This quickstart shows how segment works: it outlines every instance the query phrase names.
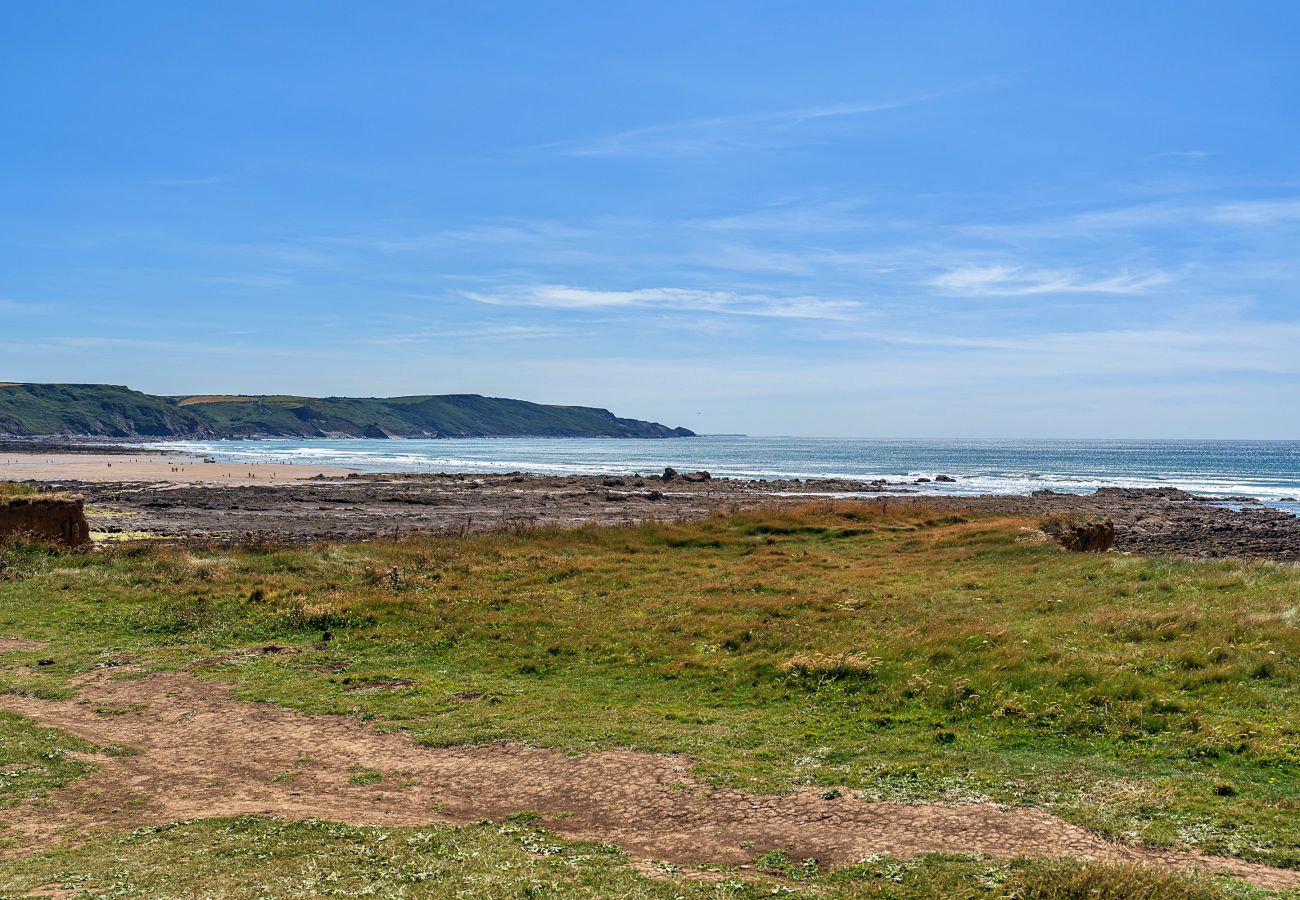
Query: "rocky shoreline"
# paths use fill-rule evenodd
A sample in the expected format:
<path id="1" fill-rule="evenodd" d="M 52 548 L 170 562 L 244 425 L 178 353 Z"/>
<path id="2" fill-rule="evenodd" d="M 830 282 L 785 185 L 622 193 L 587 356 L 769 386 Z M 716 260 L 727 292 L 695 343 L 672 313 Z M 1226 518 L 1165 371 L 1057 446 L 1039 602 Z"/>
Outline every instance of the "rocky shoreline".
<path id="1" fill-rule="evenodd" d="M 56 488 L 84 495 L 91 529 L 100 533 L 227 542 L 305 543 L 323 540 L 361 540 L 417 533 L 445 534 L 551 525 L 570 527 L 583 524 L 626 525 L 640 522 L 689 520 L 761 505 L 796 505 L 819 499 L 854 496 L 889 504 L 910 504 L 946 510 L 970 510 L 1029 517 L 1075 514 L 1114 523 L 1116 551 L 1209 558 L 1234 557 L 1300 561 L 1300 518 L 1253 502 L 1234 506 L 1172 489 L 1103 488 L 1088 496 L 1040 491 L 1032 495 L 945 496 L 917 493 L 912 484 L 837 479 L 760 481 L 713 478 L 704 473 L 670 473 L 670 477 L 508 475 L 353 475 L 343 478 L 314 478 L 289 484 L 228 486 L 142 482 L 59 482 Z"/>
<path id="2" fill-rule="evenodd" d="M 67 454 L 71 453 L 80 454 L 109 455 L 123 456 L 162 455 L 174 452 L 166 449 L 145 448 L 104 442 L 103 438 L 77 437 L 24 438 L 0 436 L 0 456 L 10 453 L 15 454 Z M 143 444 L 151 439 L 142 439 Z"/>
<path id="3" fill-rule="evenodd" d="M 1104 487 L 1091 494 L 1081 495 L 1041 491 L 1028 496 L 998 496 L 927 498 L 927 502 L 947 508 L 983 509 L 1020 515 L 1080 514 L 1114 523 L 1116 550 L 1155 555 L 1165 554 L 1196 558 L 1251 558 L 1300 563 L 1300 518 L 1284 511 L 1267 507 L 1251 498 L 1237 505 L 1220 499 L 1200 497 L 1174 488 L 1143 489 Z"/>

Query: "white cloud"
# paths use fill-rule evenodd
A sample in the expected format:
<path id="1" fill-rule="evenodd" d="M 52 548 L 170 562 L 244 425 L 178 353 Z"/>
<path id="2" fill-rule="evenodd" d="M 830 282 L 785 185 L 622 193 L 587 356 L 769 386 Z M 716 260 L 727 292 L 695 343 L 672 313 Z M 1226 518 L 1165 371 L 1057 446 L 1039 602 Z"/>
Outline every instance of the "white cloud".
<path id="1" fill-rule="evenodd" d="M 437 340 L 500 339 L 542 339 L 562 336 L 569 333 L 567 329 L 549 326 L 535 325 L 507 325 L 485 324 L 484 325 L 460 328 L 417 330 L 397 333 L 374 339 L 370 343 L 382 345 L 391 345 L 419 343 Z"/>
<path id="2" fill-rule="evenodd" d="M 704 118 L 625 130 L 607 135 L 587 143 L 567 145 L 567 155 L 587 157 L 636 156 L 655 157 L 677 157 L 699 155 L 726 149 L 785 146 L 795 142 L 789 131 L 808 124 L 861 116 L 897 109 L 940 98 L 952 91 L 921 94 L 891 100 L 805 107 L 785 110 Z"/>
<path id="3" fill-rule="evenodd" d="M 807 296 L 776 297 L 767 295 L 675 288 L 650 288 L 624 291 L 592 290 L 561 285 L 516 286 L 496 293 L 465 292 L 464 296 L 477 302 L 493 305 L 520 306 L 568 310 L 587 310 L 617 308 L 651 308 L 781 318 L 830 319 L 847 319 L 860 306 L 856 302 Z"/>
<path id="4" fill-rule="evenodd" d="M 1029 269 L 1015 266 L 995 265 L 991 266 L 966 266 L 953 269 L 930 280 L 931 285 L 950 292 L 967 296 L 1020 296 L 1050 294 L 1136 294 L 1168 282 L 1170 277 L 1159 271 L 1139 273 L 1125 272 L 1105 278 L 1088 278 L 1069 270 Z"/>

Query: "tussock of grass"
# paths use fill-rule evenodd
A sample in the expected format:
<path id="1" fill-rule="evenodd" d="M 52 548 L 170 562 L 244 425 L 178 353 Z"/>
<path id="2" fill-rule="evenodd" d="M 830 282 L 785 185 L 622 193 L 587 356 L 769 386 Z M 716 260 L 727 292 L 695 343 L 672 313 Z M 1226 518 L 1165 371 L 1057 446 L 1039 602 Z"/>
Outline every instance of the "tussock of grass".
<path id="1" fill-rule="evenodd" d="M 869 678 L 873 676 L 881 664 L 881 659 L 859 652 L 829 654 L 815 652 L 797 654 L 781 664 L 780 669 L 797 675 L 821 678 Z"/>

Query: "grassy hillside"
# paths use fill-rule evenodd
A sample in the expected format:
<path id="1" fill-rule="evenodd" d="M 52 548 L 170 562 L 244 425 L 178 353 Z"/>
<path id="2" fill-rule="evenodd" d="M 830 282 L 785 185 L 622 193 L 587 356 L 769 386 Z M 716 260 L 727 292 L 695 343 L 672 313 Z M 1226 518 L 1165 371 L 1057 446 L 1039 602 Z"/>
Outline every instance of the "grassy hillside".
<path id="1" fill-rule="evenodd" d="M 0 387 L 0 434 L 29 435 L 82 435 L 116 437 L 143 436 L 208 436 L 212 432 L 207 423 L 168 399 L 145 394 L 122 386 L 65 384 L 13 384 Z"/>
<path id="2" fill-rule="evenodd" d="M 205 420 L 220 433 L 231 436 L 264 434 L 306 436 L 337 434 L 363 437 L 455 437 L 524 435 L 558 437 L 602 436 L 607 437 L 667 437 L 688 435 L 655 423 L 618 418 L 606 410 L 583 407 L 549 406 L 523 401 L 470 395 L 447 395 L 389 398 L 309 398 L 285 396 L 193 403 L 184 408 Z"/>
<path id="3" fill-rule="evenodd" d="M 463 437 L 486 436 L 604 437 L 660 437 L 691 436 L 691 432 L 654 423 L 616 417 L 607 410 L 587 407 L 549 406 L 524 401 L 469 395 L 417 396 L 393 398 L 313 398 L 290 396 L 235 396 L 157 397 L 118 386 L 94 385 L 0 384 L 0 434 L 187 437 Z"/>

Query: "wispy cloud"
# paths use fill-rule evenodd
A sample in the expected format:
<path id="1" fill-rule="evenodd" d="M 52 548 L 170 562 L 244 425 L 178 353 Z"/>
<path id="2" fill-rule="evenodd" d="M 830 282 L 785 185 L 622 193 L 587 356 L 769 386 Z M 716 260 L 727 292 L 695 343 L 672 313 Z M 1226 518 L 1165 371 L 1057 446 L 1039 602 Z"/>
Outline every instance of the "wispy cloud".
<path id="1" fill-rule="evenodd" d="M 53 344 L 68 348 L 82 349 L 86 350 L 108 348 L 209 353 L 209 352 L 254 355 L 265 352 L 262 348 L 240 345 L 230 345 L 214 344 L 178 339 L 158 339 L 124 338 L 100 336 L 57 336 L 50 339 Z"/>
<path id="2" fill-rule="evenodd" d="M 364 353 L 336 347 L 278 345 L 271 351 L 266 344 L 249 342 L 227 343 L 210 343 L 166 336 L 154 339 L 94 336 L 55 336 L 42 339 L 22 348 L 29 351 L 35 346 L 64 353 L 71 349 L 85 352 L 71 355 L 83 359 L 107 358 L 132 359 L 141 354 L 123 356 L 110 353 L 115 350 L 128 351 L 147 351 L 143 358 L 154 358 L 148 354 L 175 354 L 193 357 L 235 357 L 251 360 L 261 360 L 271 355 L 285 359 L 347 362 L 352 365 L 378 365 L 389 359 L 378 350 Z M 103 357 L 94 351 L 108 351 Z M 327 371 L 322 367 L 315 375 Z"/>
<path id="3" fill-rule="evenodd" d="M 569 310 L 587 310 L 638 307 L 781 318 L 826 319 L 847 319 L 860 305 L 855 301 L 806 296 L 782 296 L 675 288 L 651 288 L 623 291 L 593 290 L 562 285 L 515 286 L 495 293 L 466 292 L 463 296 L 483 304 Z"/>
<path id="4" fill-rule="evenodd" d="M 243 273 L 215 276 L 208 279 L 213 283 L 261 293 L 284 291 L 295 287 L 298 283 L 295 278 L 284 274 L 263 272 L 261 273 Z"/>
<path id="5" fill-rule="evenodd" d="M 502 325 L 485 324 L 475 327 L 413 330 L 391 334 L 373 339 L 370 343 L 380 345 L 394 345 L 424 343 L 440 340 L 517 340 L 546 339 L 563 336 L 569 333 L 568 329 L 543 325 Z"/>
<path id="6" fill-rule="evenodd" d="M 1186 150 L 1172 150 L 1151 154 L 1146 157 L 1147 161 L 1166 160 L 1180 160 L 1199 161 L 1217 156 L 1216 152 L 1197 149 L 1188 149 Z"/>
<path id="7" fill-rule="evenodd" d="M 1246 226 L 1272 225 L 1288 222 L 1300 222 L 1300 198 L 1280 198 L 1268 200 L 1248 200 L 1197 204 L 1155 203 L 1082 214 L 1067 222 L 1083 229 L 1120 229 L 1144 227 L 1174 227 L 1183 228 L 1194 223 L 1227 224 Z"/>
<path id="8" fill-rule="evenodd" d="M 227 176 L 222 174 L 212 174 L 214 175 L 174 178 L 160 178 L 152 180 L 151 184 L 158 187 L 177 188 L 200 186 L 219 183 L 225 180 Z"/>
<path id="9" fill-rule="evenodd" d="M 53 307 L 47 304 L 24 302 L 0 298 L 0 314 L 15 315 L 37 315 L 51 311 Z"/>
<path id="10" fill-rule="evenodd" d="M 1113 207 L 1035 221 L 1006 224 L 965 226 L 960 229 L 963 233 L 984 239 L 1016 240 L 1033 239 L 1076 239 L 1155 229 L 1173 229 L 1184 231 L 1195 225 L 1252 227 L 1300 224 L 1300 198 L 1282 197 L 1268 200 L 1247 200 L 1198 203 L 1156 202 Z"/>
<path id="11" fill-rule="evenodd" d="M 1165 327 L 1025 333 L 1012 336 L 972 336 L 902 331 L 874 331 L 866 336 L 875 341 L 909 347 L 969 352 L 967 374 L 978 375 L 987 364 L 987 373 L 1001 372 L 1000 365 L 1025 365 L 1034 360 L 1047 370 L 1072 371 L 1089 369 L 1098 374 L 1214 372 L 1255 372 L 1290 375 L 1300 371 L 1300 360 L 1288 350 L 1300 340 L 1300 322 L 1284 321 L 1261 323 L 1229 319 L 1214 323 L 1199 323 L 1193 328 Z"/>
<path id="12" fill-rule="evenodd" d="M 866 101 L 703 118 L 629 129 L 609 134 L 588 142 L 562 145 L 566 155 L 585 157 L 639 156 L 646 157 L 681 157 L 702 155 L 722 150 L 786 146 L 808 138 L 795 136 L 793 132 L 805 126 L 860 117 L 928 102 L 952 94 L 955 90 L 917 94 L 883 101 Z"/>
<path id="13" fill-rule="evenodd" d="M 1272 225 L 1287 222 L 1300 222 L 1300 199 L 1271 200 L 1221 204 L 1209 210 L 1206 217 L 1209 221 L 1214 222 L 1243 225 Z"/>
<path id="14" fill-rule="evenodd" d="M 1105 278 L 1088 278 L 1075 271 L 1032 269 L 1013 266 L 996 265 L 992 266 L 966 266 L 950 270 L 932 279 L 930 285 L 952 293 L 967 296 L 1019 296 L 1057 294 L 1137 294 L 1167 282 L 1169 278 L 1164 272 L 1156 271 L 1139 273 L 1125 272 Z"/>

